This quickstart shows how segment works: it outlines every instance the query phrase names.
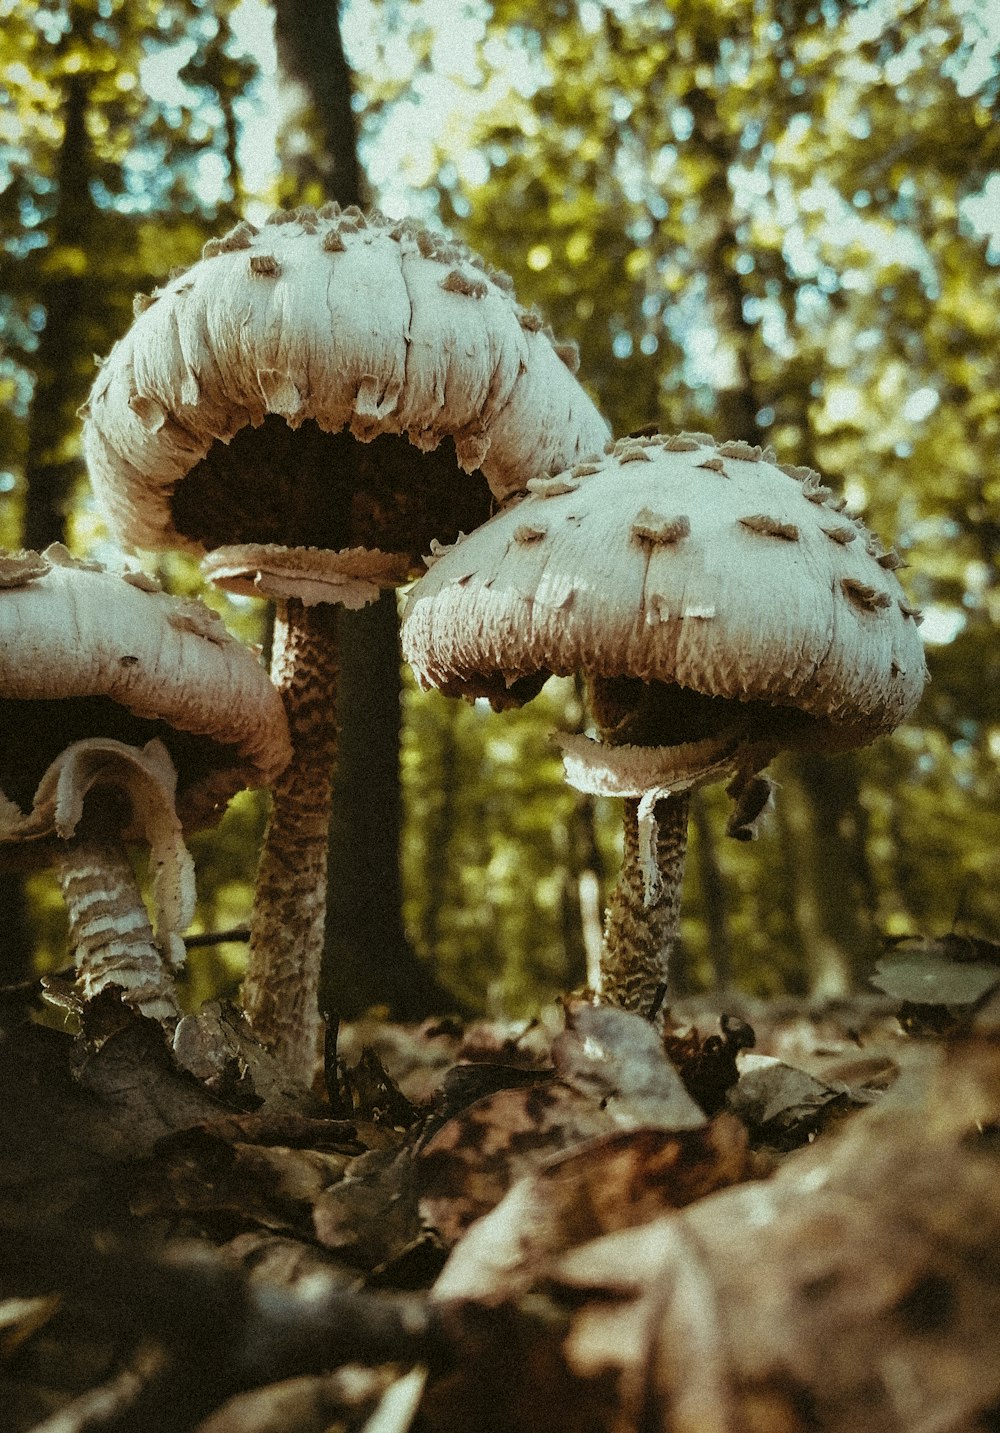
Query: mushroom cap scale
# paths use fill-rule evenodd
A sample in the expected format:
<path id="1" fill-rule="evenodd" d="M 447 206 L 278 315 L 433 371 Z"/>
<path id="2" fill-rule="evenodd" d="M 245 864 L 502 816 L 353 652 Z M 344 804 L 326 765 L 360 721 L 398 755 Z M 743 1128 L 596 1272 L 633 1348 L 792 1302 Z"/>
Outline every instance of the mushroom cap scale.
<path id="1" fill-rule="evenodd" d="M 34 794 L 34 777 L 66 746 L 85 737 L 104 737 L 140 746 L 157 737 L 166 743 L 179 774 L 179 810 L 189 827 L 215 820 L 219 807 L 241 788 L 270 783 L 291 756 L 287 722 L 279 695 L 252 653 L 228 633 L 220 618 L 204 605 L 148 589 L 153 584 L 71 561 L 60 549 L 51 549 L 17 585 L 0 585 L 0 701 L 8 730 L 5 755 L 0 760 L 0 788 L 24 807 Z M 0 569 L 24 568 L 23 557 L 0 559 Z M 26 729 L 22 736 L 12 730 L 13 715 L 23 711 Z"/>
<path id="2" fill-rule="evenodd" d="M 498 705 L 519 704 L 525 679 L 545 673 L 635 678 L 786 713 L 775 730 L 781 745 L 839 747 L 861 744 L 894 727 L 916 706 L 927 678 L 922 646 L 898 581 L 859 542 L 846 545 L 827 534 L 830 517 L 797 480 L 757 453 L 700 443 L 678 452 L 655 439 L 632 439 L 607 456 L 597 472 L 580 477 L 572 490 L 528 495 L 444 553 L 411 591 L 403 622 L 403 649 L 420 682 L 453 694 L 486 695 Z M 545 534 L 526 544 L 516 534 L 528 528 Z M 633 460 L 637 441 L 650 461 Z"/>
<path id="3" fill-rule="evenodd" d="M 171 497 L 214 448 L 275 414 L 294 430 L 311 421 L 329 435 L 346 429 L 363 442 L 398 434 L 425 453 L 451 438 L 458 469 L 482 472 L 496 496 L 504 496 L 531 476 L 600 452 L 607 437 L 607 426 L 544 332 L 525 329 L 518 304 L 469 251 L 407 225 L 363 224 L 338 216 L 291 219 L 251 235 L 247 225 L 237 248 L 220 247 L 156 293 L 102 367 L 91 395 L 84 436 L 89 469 L 99 500 L 117 533 L 131 546 L 204 548 L 201 532 L 178 528 Z M 228 541 L 289 541 L 288 535 L 247 531 Z"/>

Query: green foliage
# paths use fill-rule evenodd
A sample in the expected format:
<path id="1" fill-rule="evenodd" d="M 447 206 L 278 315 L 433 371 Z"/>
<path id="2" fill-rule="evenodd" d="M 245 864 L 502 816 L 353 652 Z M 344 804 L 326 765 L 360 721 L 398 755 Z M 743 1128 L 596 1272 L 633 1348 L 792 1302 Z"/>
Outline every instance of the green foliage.
<path id="1" fill-rule="evenodd" d="M 572 682 L 554 679 L 538 699 L 518 713 L 498 715 L 484 701 L 471 705 L 448 700 L 436 693 L 420 694 L 408 683 L 405 706 L 403 774 L 408 817 L 403 869 L 408 899 L 404 913 L 420 953 L 433 961 L 440 978 L 465 1004 L 511 1014 L 530 1013 L 537 1005 L 539 990 L 557 991 L 585 984 L 585 967 L 566 931 L 579 921 L 573 880 L 579 873 L 576 852 L 580 799 L 565 783 L 552 731 L 580 717 Z M 613 865 L 614 849 L 604 852 L 605 864 Z"/>
<path id="2" fill-rule="evenodd" d="M 7 401 L 0 433 L 0 467 L 22 508 L 27 495 L 39 512 L 27 511 L 28 538 L 51 536 L 69 502 L 71 485 L 80 472 L 77 411 L 94 379 L 94 354 L 103 354 L 130 323 L 133 293 L 162 279 L 174 265 L 196 258 L 207 227 L 226 222 L 238 197 L 231 113 L 235 98 L 252 77 L 252 68 L 234 52 L 228 21 L 236 0 L 207 9 L 194 1 L 57 0 L 39 5 L 30 0 L 8 0 L 0 33 L 0 106 L 4 114 L 0 158 L 0 390 Z M 171 69 L 182 71 L 176 99 L 151 99 L 146 90 Z"/>

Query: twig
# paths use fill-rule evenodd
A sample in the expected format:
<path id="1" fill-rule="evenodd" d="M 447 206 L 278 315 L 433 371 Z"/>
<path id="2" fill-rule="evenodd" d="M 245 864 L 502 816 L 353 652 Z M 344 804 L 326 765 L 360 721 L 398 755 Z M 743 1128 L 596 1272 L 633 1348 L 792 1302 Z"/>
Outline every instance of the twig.
<path id="1" fill-rule="evenodd" d="M 214 945 L 229 942 L 245 942 L 249 940 L 250 931 L 248 926 L 238 926 L 223 931 L 205 932 L 183 937 L 184 945 L 188 950 L 196 948 Z"/>

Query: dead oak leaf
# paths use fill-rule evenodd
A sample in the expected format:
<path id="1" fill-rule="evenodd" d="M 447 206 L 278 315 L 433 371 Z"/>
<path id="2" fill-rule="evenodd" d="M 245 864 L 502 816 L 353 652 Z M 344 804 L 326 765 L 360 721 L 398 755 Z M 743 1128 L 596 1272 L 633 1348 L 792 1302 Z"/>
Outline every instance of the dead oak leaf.
<path id="1" fill-rule="evenodd" d="M 421 1214 L 448 1246 L 456 1242 L 471 1224 L 495 1206 L 518 1179 L 531 1171 L 552 1154 L 614 1129 L 616 1121 L 591 1098 L 558 1082 L 502 1090 L 478 1100 L 441 1126 L 420 1150 L 417 1159 Z"/>

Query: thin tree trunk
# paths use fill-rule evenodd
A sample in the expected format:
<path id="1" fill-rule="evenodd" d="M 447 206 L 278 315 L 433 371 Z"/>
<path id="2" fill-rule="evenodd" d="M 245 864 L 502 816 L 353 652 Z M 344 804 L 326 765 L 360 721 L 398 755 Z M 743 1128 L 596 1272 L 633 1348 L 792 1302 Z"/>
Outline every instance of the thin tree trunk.
<path id="1" fill-rule="evenodd" d="M 275 7 L 275 36 L 280 66 L 284 74 L 299 84 L 309 101 L 311 113 L 303 117 L 317 132 L 317 146 L 315 152 L 290 157 L 302 180 L 317 175 L 323 184 L 327 197 L 346 205 L 365 203 L 364 180 L 358 161 L 356 127 L 351 101 L 352 83 L 342 41 L 339 0 L 281 0 Z"/>
<path id="2" fill-rule="evenodd" d="M 79 387 L 79 343 L 75 339 L 76 320 L 85 298 L 85 278 L 80 274 L 56 271 L 37 295 L 46 317 L 33 363 L 34 391 L 28 420 L 23 474 L 25 490 L 21 540 L 26 547 L 39 550 L 65 538 L 66 506 L 73 482 L 81 470 L 78 461 L 67 461 L 60 455 L 66 432 L 66 405 Z M 85 251 L 94 208 L 89 188 L 90 148 L 86 128 L 89 82 L 83 74 L 74 74 L 67 79 L 62 110 L 63 137 L 56 168 L 57 197 L 50 230 L 50 247 Z M 13 983 L 30 975 L 32 963 L 30 917 L 22 872 L 0 873 L 0 982 Z"/>
<path id="3" fill-rule="evenodd" d="M 583 985 L 596 988 L 599 981 L 602 938 L 600 896 L 604 870 L 597 841 L 594 798 L 584 792 L 576 792 L 566 834 L 566 865 L 562 896 L 563 934 L 565 965 L 562 983 L 566 990 Z"/>
<path id="4" fill-rule="evenodd" d="M 802 874 L 810 889 L 810 905 L 815 912 L 819 936 L 810 965 L 810 990 L 815 997 L 839 996 L 859 987 L 874 963 L 877 945 L 875 923 L 877 896 L 866 850 L 866 816 L 861 802 L 856 759 L 851 753 L 833 759 L 820 756 L 797 757 L 793 767 L 809 813 L 808 860 Z"/>
<path id="5" fill-rule="evenodd" d="M 438 757 L 435 776 L 437 800 L 428 815 L 422 832 L 423 856 L 421 867 L 421 883 L 425 900 L 421 922 L 422 949 L 438 963 L 442 927 L 441 916 L 446 904 L 451 883 L 452 839 L 456 821 L 456 803 L 458 788 L 458 756 L 456 731 L 458 704 L 450 701 L 442 704 L 437 730 L 439 734 Z"/>
<path id="6" fill-rule="evenodd" d="M 78 366 L 80 358 L 75 332 L 85 293 L 84 275 L 57 269 L 38 295 L 46 317 L 33 365 L 35 384 L 28 424 L 24 470 L 25 494 L 23 541 L 27 547 L 39 550 L 65 537 L 65 507 L 73 480 L 81 470 L 79 462 L 68 462 L 60 455 L 66 432 L 65 404 L 79 387 Z M 90 160 L 85 118 L 89 99 L 88 80 L 78 73 L 67 80 L 63 112 L 64 134 L 57 167 L 57 205 L 50 229 L 50 248 L 87 251 L 93 208 L 89 190 Z"/>
<path id="7" fill-rule="evenodd" d="M 399 769 L 401 715 L 399 634 L 395 594 L 390 592 L 362 612 L 340 612 L 342 730 L 334 783 L 323 995 L 324 1007 L 345 1016 L 356 1015 L 373 1004 L 386 1004 L 400 1017 L 418 1018 L 429 1013 L 430 982 L 403 929 L 400 860 L 402 805 Z"/>
<path id="8" fill-rule="evenodd" d="M 732 982 L 732 946 L 729 907 L 725 883 L 718 858 L 715 833 L 701 793 L 695 793 L 691 805 L 691 818 L 697 837 L 697 869 L 709 950 L 709 959 L 713 973 L 715 990 L 721 993 L 730 989 Z"/>

